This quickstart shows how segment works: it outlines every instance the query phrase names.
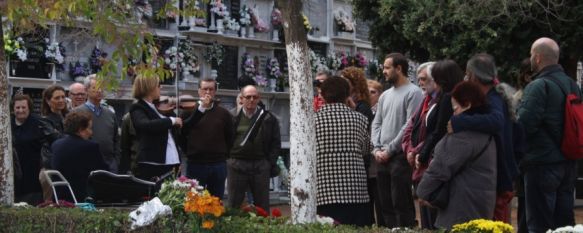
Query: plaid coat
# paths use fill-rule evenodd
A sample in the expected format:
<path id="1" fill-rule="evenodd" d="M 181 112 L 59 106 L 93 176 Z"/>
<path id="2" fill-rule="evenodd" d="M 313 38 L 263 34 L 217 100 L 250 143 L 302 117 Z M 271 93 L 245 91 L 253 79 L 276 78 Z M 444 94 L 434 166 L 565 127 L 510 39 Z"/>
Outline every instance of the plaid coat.
<path id="1" fill-rule="evenodd" d="M 369 149 L 368 120 L 364 115 L 352 110 L 344 104 L 337 103 L 324 105 L 316 115 L 316 149 L 317 163 L 316 167 L 317 181 L 317 205 L 336 204 L 350 204 L 365 203 L 369 202 L 369 197 L 367 191 L 367 176 L 363 159 L 363 155 L 370 153 Z"/>

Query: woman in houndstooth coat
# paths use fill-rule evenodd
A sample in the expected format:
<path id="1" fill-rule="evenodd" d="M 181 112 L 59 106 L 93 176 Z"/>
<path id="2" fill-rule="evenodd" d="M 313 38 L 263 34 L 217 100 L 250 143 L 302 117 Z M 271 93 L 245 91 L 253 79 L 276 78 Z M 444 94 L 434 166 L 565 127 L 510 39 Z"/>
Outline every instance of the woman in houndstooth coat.
<path id="1" fill-rule="evenodd" d="M 343 224 L 363 226 L 372 224 L 372 219 L 367 188 L 367 177 L 363 157 L 365 151 L 369 150 L 368 120 L 365 116 L 353 110 L 346 105 L 349 94 L 349 88 L 348 83 L 345 79 L 337 77 L 331 77 L 324 82 L 321 87 L 321 94 L 326 103 L 316 115 L 316 146 L 317 166 L 316 170 L 317 176 L 317 211 L 319 215 L 331 217 Z"/>

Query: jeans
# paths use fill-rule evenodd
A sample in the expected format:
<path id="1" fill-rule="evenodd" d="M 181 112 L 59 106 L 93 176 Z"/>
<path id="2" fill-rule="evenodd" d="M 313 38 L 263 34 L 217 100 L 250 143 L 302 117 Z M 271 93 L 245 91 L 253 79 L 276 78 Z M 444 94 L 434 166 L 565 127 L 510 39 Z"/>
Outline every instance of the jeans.
<path id="1" fill-rule="evenodd" d="M 524 176 L 526 211 L 527 224 L 529 232 L 534 233 L 545 232 L 550 229 L 571 225 L 575 223 L 573 210 L 574 206 L 574 188 L 576 177 L 575 161 L 566 161 L 566 162 L 528 167 L 525 171 Z"/>
<path id="2" fill-rule="evenodd" d="M 198 180 L 200 185 L 207 188 L 211 195 L 212 195 L 223 199 L 225 188 L 225 182 L 227 175 L 226 162 L 208 163 L 195 163 L 189 162 L 187 165 L 187 177 Z"/>

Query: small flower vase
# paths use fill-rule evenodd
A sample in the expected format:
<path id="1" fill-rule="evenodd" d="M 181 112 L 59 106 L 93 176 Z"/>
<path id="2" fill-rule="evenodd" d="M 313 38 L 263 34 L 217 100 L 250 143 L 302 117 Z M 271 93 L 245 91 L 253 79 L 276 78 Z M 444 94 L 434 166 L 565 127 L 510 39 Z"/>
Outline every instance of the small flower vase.
<path id="1" fill-rule="evenodd" d="M 224 23 L 223 19 L 218 19 L 216 20 L 217 28 L 217 33 L 219 34 L 223 34 L 224 32 Z"/>
<path id="2" fill-rule="evenodd" d="M 277 84 L 277 79 L 269 79 L 269 91 L 271 92 L 275 92 Z"/>
<path id="3" fill-rule="evenodd" d="M 210 14 L 211 16 L 210 25 L 208 29 L 209 32 L 216 32 L 217 30 L 215 19 L 215 14 L 211 12 Z"/>
<path id="4" fill-rule="evenodd" d="M 211 78 L 216 80 L 217 76 L 218 78 L 218 74 L 217 70 L 213 69 L 211 71 L 210 77 L 211 75 Z"/>
<path id="5" fill-rule="evenodd" d="M 279 30 L 277 29 L 275 29 L 271 32 L 273 32 L 272 35 L 272 41 L 279 41 Z"/>
<path id="6" fill-rule="evenodd" d="M 193 81 L 192 76 L 190 73 L 191 72 L 185 71 L 183 71 L 182 74 L 182 81 Z"/>
<path id="7" fill-rule="evenodd" d="M 255 38 L 254 30 L 254 26 L 252 25 L 248 25 L 246 26 L 247 30 L 247 37 L 250 38 Z"/>
<path id="8" fill-rule="evenodd" d="M 246 27 L 242 26 L 240 29 L 240 37 L 242 38 L 246 38 L 246 31 L 247 31 Z"/>

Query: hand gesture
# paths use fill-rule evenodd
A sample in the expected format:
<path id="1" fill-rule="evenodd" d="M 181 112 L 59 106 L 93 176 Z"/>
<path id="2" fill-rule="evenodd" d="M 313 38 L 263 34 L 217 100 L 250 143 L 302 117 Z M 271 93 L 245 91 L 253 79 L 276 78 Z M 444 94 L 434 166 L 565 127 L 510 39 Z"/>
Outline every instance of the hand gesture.
<path id="1" fill-rule="evenodd" d="M 202 107 L 206 109 L 210 108 L 211 107 L 212 99 L 211 95 L 207 95 L 209 94 L 205 95 L 204 95 L 201 100 L 202 102 Z"/>
<path id="2" fill-rule="evenodd" d="M 182 127 L 183 123 L 181 118 L 180 117 L 176 117 L 175 120 L 175 121 L 174 125 L 179 127 L 180 128 Z"/>
<path id="3" fill-rule="evenodd" d="M 414 152 L 408 152 L 406 157 L 408 162 L 409 163 L 411 167 L 415 167 L 415 157 L 413 153 Z"/>
<path id="4" fill-rule="evenodd" d="M 452 120 L 448 121 L 447 127 L 447 131 L 450 135 L 451 134 L 453 133 L 453 129 L 451 121 Z"/>

